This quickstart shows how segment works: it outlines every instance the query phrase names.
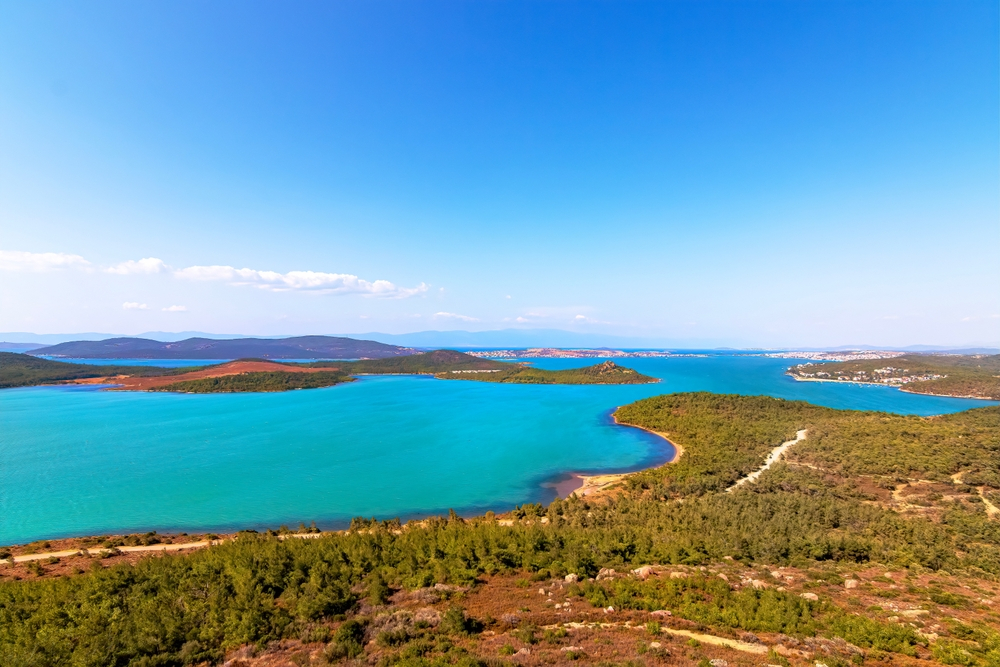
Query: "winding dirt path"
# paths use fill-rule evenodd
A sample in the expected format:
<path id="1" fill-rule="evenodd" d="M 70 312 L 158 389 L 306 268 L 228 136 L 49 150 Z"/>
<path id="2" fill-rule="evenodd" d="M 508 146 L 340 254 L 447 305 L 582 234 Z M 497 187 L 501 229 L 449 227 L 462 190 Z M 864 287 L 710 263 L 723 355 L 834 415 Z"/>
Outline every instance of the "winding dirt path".
<path id="1" fill-rule="evenodd" d="M 726 489 L 726 492 L 730 492 L 747 483 L 755 481 L 768 469 L 781 458 L 781 457 L 790 447 L 799 442 L 805 440 L 807 433 L 807 429 L 803 429 L 798 431 L 795 439 L 783 443 L 777 447 L 769 454 L 762 467 L 739 480 L 730 487 Z"/>

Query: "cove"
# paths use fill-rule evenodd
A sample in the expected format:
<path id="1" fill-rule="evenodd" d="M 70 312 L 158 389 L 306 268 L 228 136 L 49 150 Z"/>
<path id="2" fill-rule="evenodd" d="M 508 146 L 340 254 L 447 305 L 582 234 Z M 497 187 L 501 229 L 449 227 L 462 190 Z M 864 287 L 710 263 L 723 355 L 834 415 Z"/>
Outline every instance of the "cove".
<path id="1" fill-rule="evenodd" d="M 331 388 L 271 394 L 187 395 L 99 391 L 89 387 L 40 387 L 0 391 L 0 545 L 65 536 L 146 531 L 222 531 L 315 521 L 322 527 L 338 527 L 355 515 L 408 518 L 454 510 L 468 514 L 553 498 L 547 483 L 569 472 L 627 471 L 669 460 L 673 449 L 659 437 L 611 423 L 610 412 L 619 405 L 661 393 L 702 390 L 724 393 L 765 394 L 835 407 L 930 415 L 978 407 L 988 402 L 914 395 L 883 387 L 796 382 L 783 374 L 791 360 L 733 356 L 699 358 L 629 359 L 621 362 L 664 381 L 655 385 L 609 386 L 504 385 L 409 376 L 373 377 Z M 592 360 L 534 360 L 539 367 L 560 368 L 591 364 Z"/>

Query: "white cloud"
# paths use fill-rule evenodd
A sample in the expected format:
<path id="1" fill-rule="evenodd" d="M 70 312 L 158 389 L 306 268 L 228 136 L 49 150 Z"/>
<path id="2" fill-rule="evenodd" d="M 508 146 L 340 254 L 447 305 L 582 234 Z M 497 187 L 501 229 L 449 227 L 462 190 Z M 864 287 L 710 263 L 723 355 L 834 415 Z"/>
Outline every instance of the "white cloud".
<path id="1" fill-rule="evenodd" d="M 126 310 L 148 310 L 148 305 L 143 303 L 133 302 L 126 302 L 122 304 L 122 308 Z"/>
<path id="2" fill-rule="evenodd" d="M 435 318 L 455 319 L 463 321 L 474 322 L 480 321 L 478 318 L 453 313 L 443 312 L 439 312 L 434 315 Z"/>
<path id="3" fill-rule="evenodd" d="M 78 255 L 63 253 L 36 253 L 20 251 L 6 251 L 0 250 L 0 270 L 15 271 L 41 272 L 69 268 L 86 268 L 90 263 Z"/>
<path id="4" fill-rule="evenodd" d="M 121 275 L 144 274 L 151 274 L 163 272 L 169 269 L 165 262 L 157 258 L 150 257 L 137 260 L 129 260 L 105 269 L 106 272 Z"/>
<path id="5" fill-rule="evenodd" d="M 229 266 L 211 265 L 213 266 L 193 266 L 175 271 L 176 276 L 186 279 L 204 281 L 221 281 L 236 285 L 250 285 L 272 291 L 309 291 L 322 293 L 351 294 L 389 298 L 404 298 L 427 292 L 428 286 L 423 283 L 413 288 L 403 288 L 385 280 L 368 281 L 351 274 L 342 274 L 308 271 L 293 271 L 286 273 L 256 270 L 247 268 L 239 269 Z"/>
<path id="6" fill-rule="evenodd" d="M 172 306 L 162 308 L 162 311 L 167 312 L 185 312 L 188 310 L 186 306 L 180 305 L 170 305 Z"/>

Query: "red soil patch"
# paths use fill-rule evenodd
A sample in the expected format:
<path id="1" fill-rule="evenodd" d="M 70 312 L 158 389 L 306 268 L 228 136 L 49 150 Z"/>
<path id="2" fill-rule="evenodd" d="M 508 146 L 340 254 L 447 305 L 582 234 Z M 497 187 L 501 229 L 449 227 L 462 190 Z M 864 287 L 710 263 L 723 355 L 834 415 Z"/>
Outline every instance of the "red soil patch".
<path id="1" fill-rule="evenodd" d="M 118 390 L 141 391 L 185 381 L 228 376 L 256 372 L 308 373 L 338 370 L 334 367 L 314 368 L 306 368 L 267 361 L 235 361 L 200 370 L 176 375 L 152 377 L 116 376 L 109 377 L 91 378 L 71 381 L 75 384 L 116 384 Z"/>

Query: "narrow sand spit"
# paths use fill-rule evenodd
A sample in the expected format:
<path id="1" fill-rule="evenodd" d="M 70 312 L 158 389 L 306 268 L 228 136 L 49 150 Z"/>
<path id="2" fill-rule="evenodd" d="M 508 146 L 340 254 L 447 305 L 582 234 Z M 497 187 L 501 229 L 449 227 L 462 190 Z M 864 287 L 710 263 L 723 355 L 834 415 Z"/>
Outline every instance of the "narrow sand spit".
<path id="1" fill-rule="evenodd" d="M 806 438 L 807 432 L 807 428 L 797 431 L 796 439 L 785 442 L 778 446 L 769 454 L 762 467 L 739 480 L 730 487 L 726 489 L 726 493 L 732 491 L 744 484 L 755 481 L 762 474 L 781 458 L 781 457 L 790 447 Z"/>

